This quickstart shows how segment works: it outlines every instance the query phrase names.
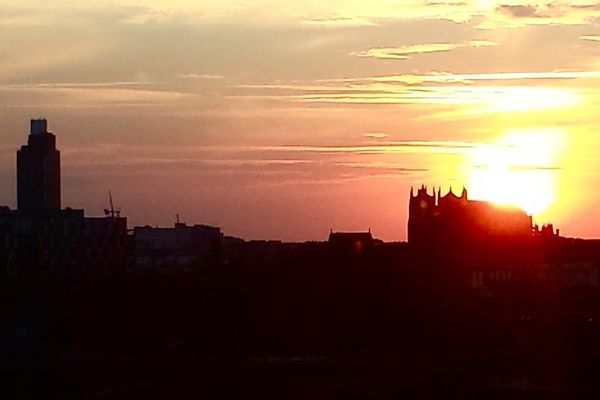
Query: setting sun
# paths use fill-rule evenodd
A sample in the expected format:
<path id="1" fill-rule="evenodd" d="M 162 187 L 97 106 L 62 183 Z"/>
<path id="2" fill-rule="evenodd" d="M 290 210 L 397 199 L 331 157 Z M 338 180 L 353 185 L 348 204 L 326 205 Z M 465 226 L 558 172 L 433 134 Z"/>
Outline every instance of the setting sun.
<path id="1" fill-rule="evenodd" d="M 541 212 L 551 205 L 556 198 L 556 166 L 565 147 L 566 135 L 562 129 L 553 128 L 524 131 L 510 131 L 496 142 L 486 146 L 479 147 L 474 151 L 467 167 L 467 175 L 466 179 L 472 199 L 487 200 L 500 204 L 514 205 L 522 208 L 528 213 L 533 215 Z"/>

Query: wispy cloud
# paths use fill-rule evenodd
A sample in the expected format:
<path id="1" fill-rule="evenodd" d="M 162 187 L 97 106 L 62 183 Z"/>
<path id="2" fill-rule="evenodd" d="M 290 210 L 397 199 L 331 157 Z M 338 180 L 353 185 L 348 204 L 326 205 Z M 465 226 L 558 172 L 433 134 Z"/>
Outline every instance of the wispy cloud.
<path id="1" fill-rule="evenodd" d="M 479 143 L 440 141 L 391 141 L 380 144 L 325 145 L 223 146 L 169 146 L 162 148 L 147 146 L 117 146 L 110 144 L 100 144 L 88 147 L 63 148 L 65 163 L 75 168 L 69 171 L 70 176 L 109 175 L 119 174 L 126 167 L 130 176 L 165 176 L 176 173 L 180 176 L 202 176 L 219 181 L 224 177 L 235 176 L 238 183 L 246 186 L 283 185 L 292 182 L 307 184 L 332 183 L 401 175 L 420 174 L 429 170 L 427 166 L 392 156 L 399 153 L 410 154 L 452 154 L 468 152 L 478 148 Z"/>
<path id="2" fill-rule="evenodd" d="M 200 8 L 197 1 L 189 0 L 157 1 L 113 0 L 111 7 L 119 23 L 133 25 L 186 24 L 190 25 L 202 22 L 243 22 L 249 24 L 294 24 L 330 27 L 367 26 L 379 25 L 379 21 L 416 19 L 445 20 L 461 23 L 483 19 L 492 24 L 574 24 L 592 20 L 598 16 L 600 5 L 591 0 L 557 1 L 546 0 L 540 1 L 515 0 L 497 1 L 466 0 L 462 1 L 438 1 L 408 0 L 400 2 L 386 1 L 377 1 L 366 4 L 360 0 L 353 0 L 326 2 L 290 2 L 283 5 L 272 0 L 261 0 L 241 3 L 235 0 L 205 1 Z M 93 10 L 97 13 L 106 13 L 106 2 L 102 0 L 87 0 L 84 6 L 78 0 L 57 0 L 50 5 L 34 0 L 5 0 L 0 18 L 0 25 L 30 25 L 47 19 L 47 14 L 55 15 Z M 61 18 L 54 18 L 55 23 L 62 23 Z"/>
<path id="3" fill-rule="evenodd" d="M 369 57 L 383 59 L 409 59 L 412 55 L 450 51 L 458 48 L 471 47 L 488 47 L 498 45 L 494 42 L 489 40 L 474 40 L 462 43 L 432 43 L 414 44 L 397 47 L 375 47 L 363 52 L 355 52 L 350 54 L 360 57 Z"/>
<path id="4" fill-rule="evenodd" d="M 547 5 L 516 4 L 502 4 L 497 7 L 498 11 L 511 17 L 520 18 L 548 18 L 565 16 L 565 8 L 555 6 L 556 3 L 551 3 Z"/>
<path id="5" fill-rule="evenodd" d="M 428 53 L 448 51 L 457 47 L 457 44 L 447 43 L 430 43 L 428 44 L 417 44 L 398 47 L 376 47 L 363 52 L 351 53 L 353 55 L 360 57 L 367 57 L 383 59 L 408 59 L 410 55 Z"/>
<path id="6" fill-rule="evenodd" d="M 420 86 L 416 87 L 404 87 L 371 93 L 322 93 L 297 95 L 298 100 L 306 102 L 330 103 L 367 104 L 432 104 L 469 106 L 463 113 L 466 114 L 490 112 L 520 112 L 536 110 L 563 108 L 579 104 L 582 100 L 575 90 L 545 86 L 532 87 L 526 86 Z"/>
<path id="7" fill-rule="evenodd" d="M 342 146 L 338 145 L 321 145 L 313 146 L 299 145 L 273 146 L 261 147 L 260 149 L 265 150 L 287 152 L 306 152 L 311 153 L 338 154 L 343 153 L 360 154 L 364 155 L 371 154 L 412 153 L 439 153 L 450 154 L 463 153 L 477 147 L 481 146 L 481 143 L 450 141 L 408 141 L 396 141 L 378 144 L 360 145 L 346 145 Z"/>
<path id="8" fill-rule="evenodd" d="M 518 1 L 516 2 L 499 4 L 485 13 L 486 19 L 478 26 L 483 29 L 490 29 L 514 26 L 533 25 L 572 25 L 592 22 L 600 17 L 600 6 L 597 2 L 577 1 L 565 2 L 567 1 L 548 1 L 534 2 Z"/>
<path id="9" fill-rule="evenodd" d="M 348 163 L 348 158 L 341 159 L 337 156 L 350 155 L 364 156 L 403 153 L 455 154 L 468 152 L 486 146 L 486 143 L 461 141 L 419 140 L 383 141 L 375 143 L 360 143 L 345 145 L 311 144 L 297 145 L 247 146 L 167 146 L 161 149 L 149 146 L 126 146 L 100 143 L 94 146 L 62 148 L 62 153 L 67 158 L 82 165 L 102 163 L 104 166 L 116 163 L 139 164 L 167 164 L 200 163 L 208 165 L 233 166 L 258 165 L 292 165 L 314 163 Z M 316 153 L 325 157 L 315 157 Z"/>
<path id="10" fill-rule="evenodd" d="M 12 94 L 11 108 L 43 107 L 48 108 L 82 108 L 163 105 L 188 98 L 193 95 L 181 92 L 169 90 L 161 90 L 149 88 L 130 88 L 129 84 L 103 83 L 81 84 L 73 83 L 69 84 L 43 84 L 13 85 L 1 85 L 0 89 L 7 94 Z"/>
<path id="11" fill-rule="evenodd" d="M 303 21 L 304 24 L 309 25 L 329 27 L 341 27 L 364 26 L 378 26 L 379 24 L 374 20 L 370 18 L 361 17 L 341 16 L 336 16 L 335 15 L 328 17 L 317 17 L 309 19 Z"/>
<path id="12" fill-rule="evenodd" d="M 537 19 L 563 20 L 568 21 L 571 19 L 576 20 L 580 18 L 591 18 L 596 16 L 596 12 L 600 11 L 600 4 L 596 3 L 584 3 L 557 1 L 549 1 L 545 2 L 516 4 L 501 4 L 497 6 L 497 11 L 514 18 Z"/>
<path id="13" fill-rule="evenodd" d="M 586 35 L 578 37 L 583 40 L 590 41 L 600 42 L 600 35 Z"/>
<path id="14" fill-rule="evenodd" d="M 287 83 L 243 86 L 253 89 L 252 96 L 258 95 L 256 89 L 264 89 L 271 98 L 285 98 L 304 102 L 319 103 L 380 104 L 440 104 L 469 106 L 471 112 L 489 112 L 522 111 L 568 107 L 578 104 L 582 101 L 581 94 L 586 91 L 576 85 L 572 87 L 555 86 L 553 82 L 559 80 L 600 79 L 600 70 L 588 71 L 535 71 L 461 74 L 445 72 L 435 72 L 420 75 L 410 74 L 388 75 L 372 77 L 323 80 L 313 83 Z M 532 81 L 543 81 L 543 86 L 538 82 L 533 86 Z"/>
<path id="15" fill-rule="evenodd" d="M 216 80 L 223 79 L 226 77 L 223 75 L 217 74 L 213 74 L 191 73 L 187 73 L 185 74 L 177 74 L 176 76 L 177 78 L 190 79 L 211 80 Z"/>
<path id="16" fill-rule="evenodd" d="M 149 85 L 157 83 L 152 81 L 115 81 L 111 82 L 63 82 L 33 83 L 11 84 L 0 84 L 0 89 L 17 91 L 21 90 L 25 91 L 29 90 L 44 89 L 79 88 L 108 88 L 121 87 L 134 86 Z"/>
<path id="17" fill-rule="evenodd" d="M 513 72 L 481 73 L 471 73 L 467 74 L 463 73 L 437 72 L 433 72 L 429 74 L 423 74 L 419 75 L 413 74 L 405 74 L 382 76 L 372 78 L 373 81 L 380 82 L 394 82 L 408 84 L 419 84 L 428 82 L 433 83 L 468 83 L 476 81 L 511 81 L 534 80 L 560 80 L 573 79 L 600 78 L 600 70 L 591 70 L 589 71 L 535 71 Z"/>
<path id="18" fill-rule="evenodd" d="M 383 139 L 387 138 L 388 135 L 386 133 L 382 132 L 367 132 L 369 133 L 365 133 L 364 136 L 370 139 Z"/>

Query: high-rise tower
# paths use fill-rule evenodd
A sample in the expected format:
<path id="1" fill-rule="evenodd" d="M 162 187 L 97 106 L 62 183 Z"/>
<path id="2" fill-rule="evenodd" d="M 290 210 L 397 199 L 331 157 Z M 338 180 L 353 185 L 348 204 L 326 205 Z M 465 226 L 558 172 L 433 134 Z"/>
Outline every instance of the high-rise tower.
<path id="1" fill-rule="evenodd" d="M 27 145 L 23 145 L 17 152 L 17 206 L 19 213 L 26 215 L 45 215 L 58 212 L 61 208 L 60 165 L 60 153 L 56 148 L 56 140 L 55 135 L 47 131 L 47 121 L 43 119 L 32 119 L 31 127 Z"/>

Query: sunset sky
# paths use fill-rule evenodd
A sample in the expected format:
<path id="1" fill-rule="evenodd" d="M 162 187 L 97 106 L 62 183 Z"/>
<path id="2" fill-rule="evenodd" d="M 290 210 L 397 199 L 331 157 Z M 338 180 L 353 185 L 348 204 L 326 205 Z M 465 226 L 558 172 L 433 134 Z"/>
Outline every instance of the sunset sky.
<path id="1" fill-rule="evenodd" d="M 551 222 L 567 236 L 600 238 L 600 1 L 360 1 L 348 0 L 294 2 L 263 1 L 123 0 L 54 1 L 0 0 L 0 204 L 16 205 L 15 151 L 26 141 L 30 118 L 45 117 L 62 153 L 63 205 L 85 209 L 89 215 L 100 215 L 108 202 L 109 188 L 131 225 L 172 225 L 178 212 L 185 222 L 219 225 L 225 233 L 249 239 L 324 240 L 331 230 L 371 230 L 378 239 L 405 240 L 410 185 L 461 189 L 466 184 L 471 197 L 522 206 L 540 223 Z"/>

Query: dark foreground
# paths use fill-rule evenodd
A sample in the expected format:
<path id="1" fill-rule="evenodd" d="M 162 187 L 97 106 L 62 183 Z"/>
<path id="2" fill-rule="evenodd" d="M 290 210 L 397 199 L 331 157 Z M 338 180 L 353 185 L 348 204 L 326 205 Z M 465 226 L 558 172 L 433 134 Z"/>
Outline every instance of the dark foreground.
<path id="1" fill-rule="evenodd" d="M 571 285 L 533 279 L 534 274 L 515 274 L 519 279 L 491 281 L 484 288 L 471 286 L 471 269 L 439 262 L 409 263 L 388 254 L 366 258 L 326 258 L 297 254 L 268 261 L 247 259 L 243 262 L 214 263 L 185 270 L 106 272 L 101 273 L 8 275 L 1 277 L 0 372 L 5 379 L 2 399 L 128 399 L 140 397 L 149 399 L 222 398 L 305 399 L 359 398 L 386 399 L 413 398 L 514 398 L 519 399 L 600 398 L 600 289 L 594 285 Z"/>

